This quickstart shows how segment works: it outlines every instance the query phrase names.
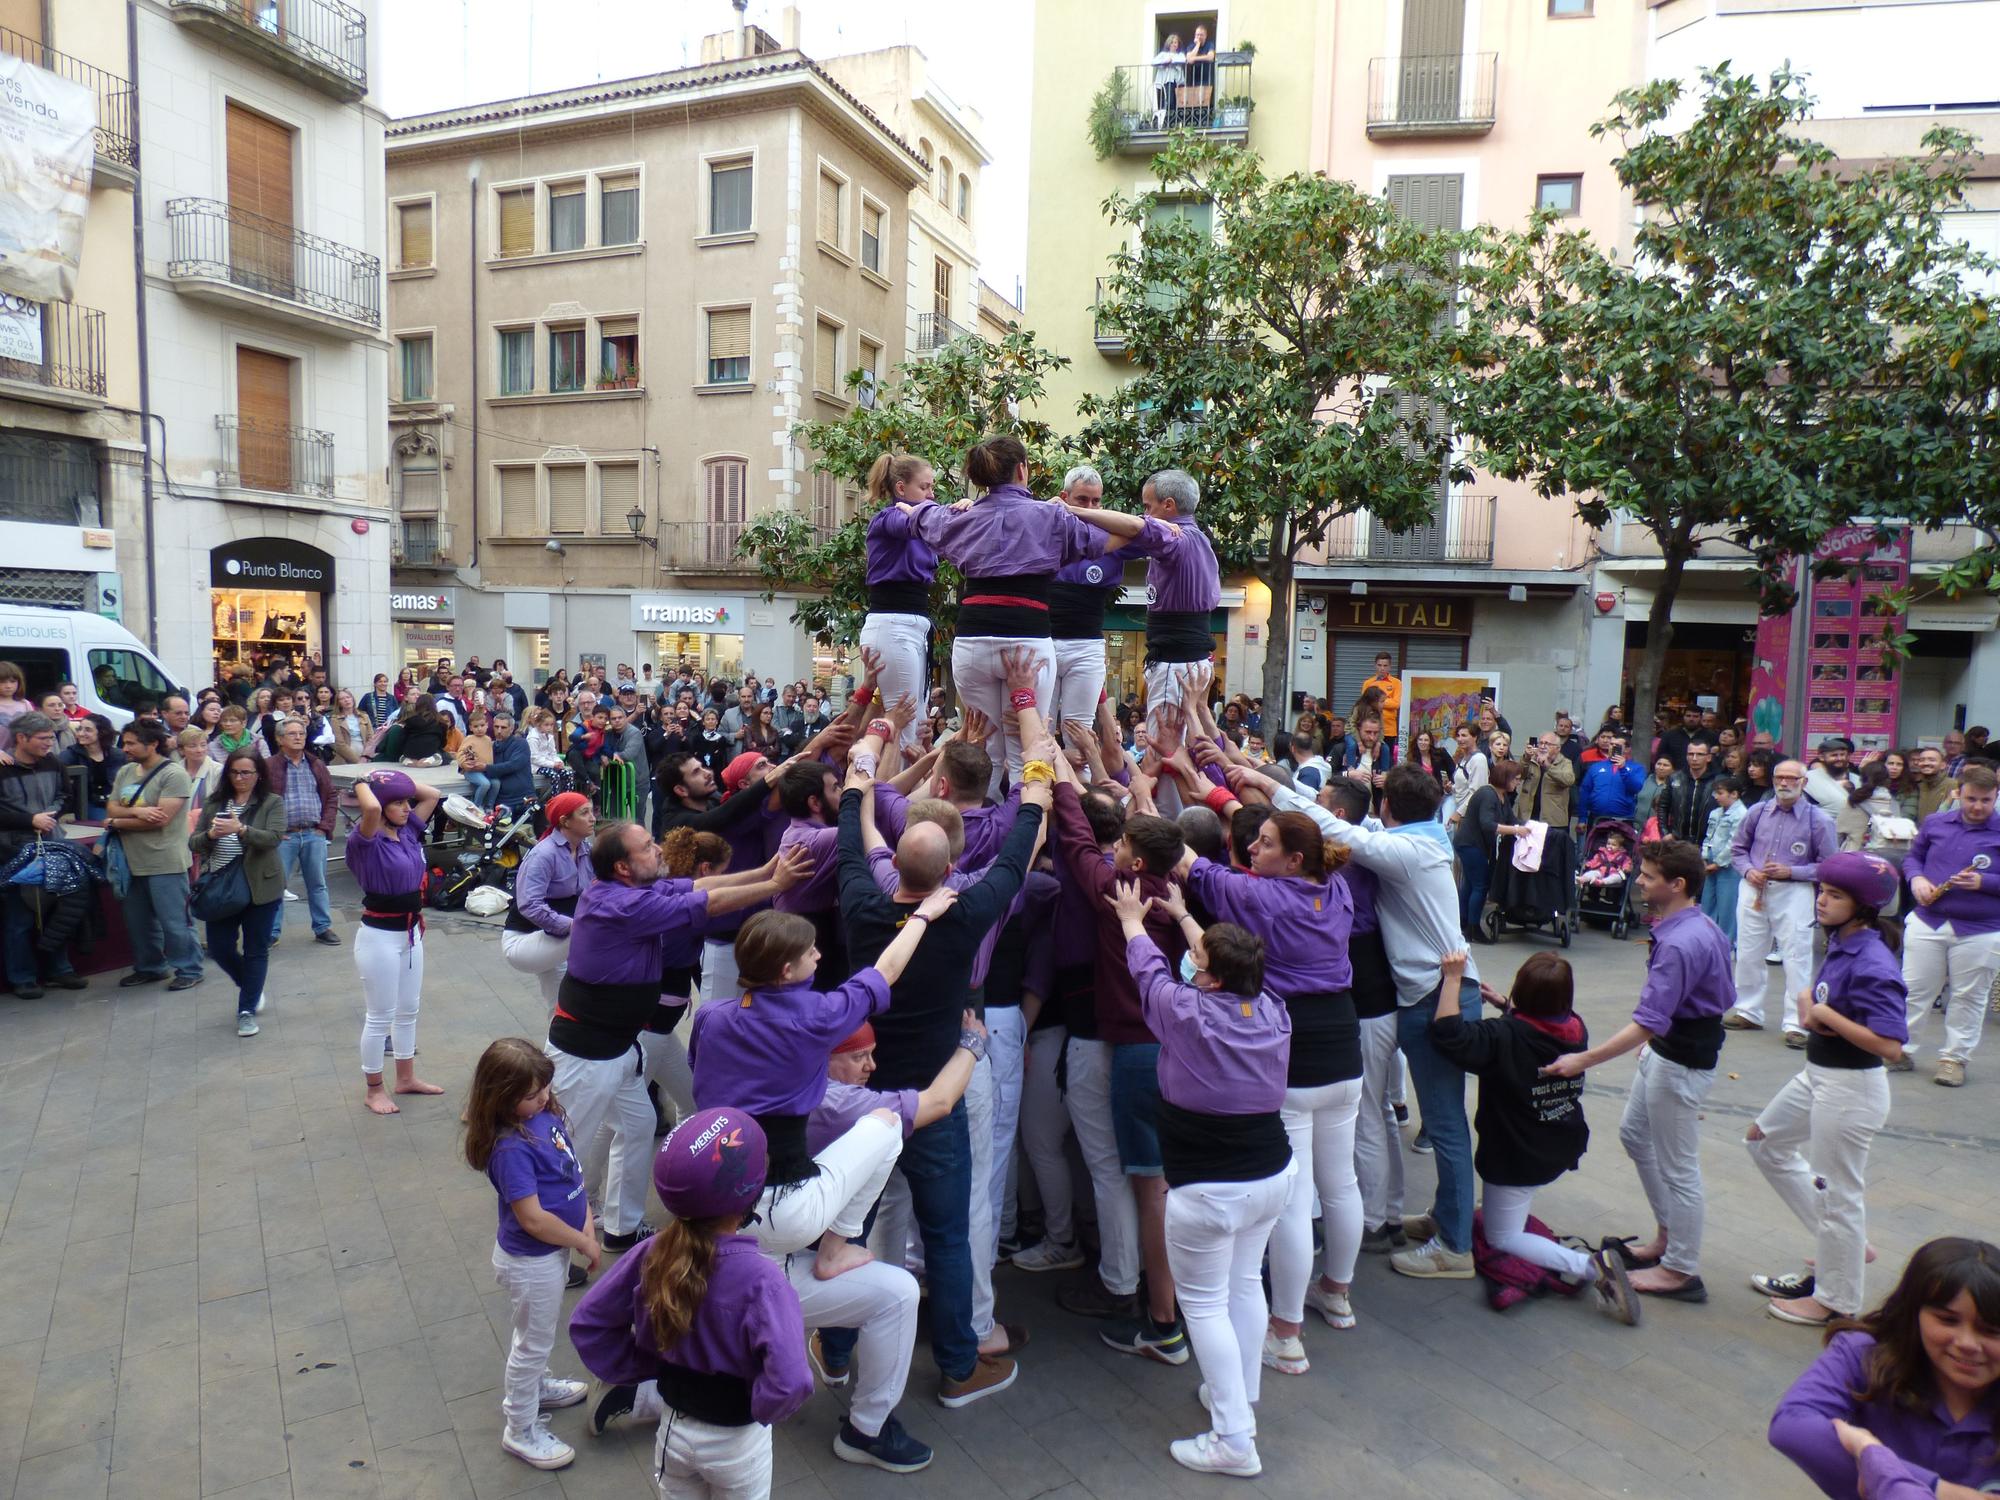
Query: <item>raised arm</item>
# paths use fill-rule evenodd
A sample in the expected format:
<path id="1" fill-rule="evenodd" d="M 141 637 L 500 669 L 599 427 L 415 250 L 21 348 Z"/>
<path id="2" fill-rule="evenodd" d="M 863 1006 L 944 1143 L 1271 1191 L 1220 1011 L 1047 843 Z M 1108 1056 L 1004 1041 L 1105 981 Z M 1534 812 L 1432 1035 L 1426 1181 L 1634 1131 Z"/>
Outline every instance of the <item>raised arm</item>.
<path id="1" fill-rule="evenodd" d="M 871 965 L 892 986 L 897 982 L 927 932 L 931 922 L 945 913 L 958 899 L 959 893 L 947 887 L 941 887 L 927 895 L 901 927 L 895 938 Z"/>

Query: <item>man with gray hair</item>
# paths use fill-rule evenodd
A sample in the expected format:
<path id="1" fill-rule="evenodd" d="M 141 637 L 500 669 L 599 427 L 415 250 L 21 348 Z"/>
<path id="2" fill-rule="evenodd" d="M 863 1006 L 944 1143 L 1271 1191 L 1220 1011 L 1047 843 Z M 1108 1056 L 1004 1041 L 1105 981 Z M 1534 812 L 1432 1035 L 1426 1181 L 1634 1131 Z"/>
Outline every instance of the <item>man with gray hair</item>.
<path id="1" fill-rule="evenodd" d="M 1050 631 L 1054 647 L 1056 672 L 1052 719 L 1058 725 L 1066 721 L 1094 722 L 1106 675 L 1104 620 L 1106 607 L 1123 586 L 1123 554 L 1118 550 L 1122 539 L 1112 537 L 1102 555 L 1082 557 L 1067 564 L 1056 573 L 1049 589 Z M 1095 508 L 1101 505 L 1104 484 L 1097 468 L 1081 464 L 1067 472 L 1060 500 L 1075 508 Z"/>
<path id="2" fill-rule="evenodd" d="M 1212 664 L 1214 647 L 1209 618 L 1220 602 L 1220 569 L 1212 546 L 1194 520 L 1200 497 L 1198 482 L 1183 469 L 1163 469 L 1148 479 L 1142 490 L 1142 508 L 1147 518 L 1145 528 L 1126 550 L 1148 558 L 1145 674 L 1149 731 L 1157 737 L 1160 709 L 1183 700 L 1181 674 L 1195 664 Z"/>
<path id="3" fill-rule="evenodd" d="M 50 717 L 30 710 L 12 721 L 11 753 L 0 766 L 0 865 L 4 865 L 35 840 L 59 835 L 58 816 L 66 800 L 65 770 L 57 758 L 57 722 Z M 0 955 L 7 980 L 19 1000 L 39 999 L 44 993 L 43 982 L 65 990 L 85 989 L 85 981 L 75 975 L 64 945 L 43 952 L 39 945 L 39 923 L 25 887 L 0 886 Z"/>

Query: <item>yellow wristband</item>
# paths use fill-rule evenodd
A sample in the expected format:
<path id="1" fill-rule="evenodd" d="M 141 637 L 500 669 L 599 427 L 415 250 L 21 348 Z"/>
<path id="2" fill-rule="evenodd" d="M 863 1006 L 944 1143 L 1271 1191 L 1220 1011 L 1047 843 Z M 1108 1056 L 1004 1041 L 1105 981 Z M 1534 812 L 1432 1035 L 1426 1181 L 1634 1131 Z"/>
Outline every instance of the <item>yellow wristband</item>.
<path id="1" fill-rule="evenodd" d="M 1023 783 L 1044 782 L 1051 782 L 1056 778 L 1053 766 L 1046 761 L 1036 760 L 1025 763 L 1022 772 Z"/>

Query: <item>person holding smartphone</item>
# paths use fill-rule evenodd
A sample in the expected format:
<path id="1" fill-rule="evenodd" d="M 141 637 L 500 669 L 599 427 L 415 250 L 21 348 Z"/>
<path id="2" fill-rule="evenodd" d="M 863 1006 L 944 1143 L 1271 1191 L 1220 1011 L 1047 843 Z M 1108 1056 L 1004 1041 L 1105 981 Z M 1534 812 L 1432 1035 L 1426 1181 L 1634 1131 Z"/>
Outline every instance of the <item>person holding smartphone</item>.
<path id="1" fill-rule="evenodd" d="M 1577 800 L 1579 822 L 1584 828 L 1598 818 L 1615 818 L 1630 821 L 1635 815 L 1638 795 L 1645 782 L 1645 770 L 1628 759 L 1626 742 L 1621 738 L 1613 738 L 1608 759 L 1596 762 L 1586 768 Z"/>

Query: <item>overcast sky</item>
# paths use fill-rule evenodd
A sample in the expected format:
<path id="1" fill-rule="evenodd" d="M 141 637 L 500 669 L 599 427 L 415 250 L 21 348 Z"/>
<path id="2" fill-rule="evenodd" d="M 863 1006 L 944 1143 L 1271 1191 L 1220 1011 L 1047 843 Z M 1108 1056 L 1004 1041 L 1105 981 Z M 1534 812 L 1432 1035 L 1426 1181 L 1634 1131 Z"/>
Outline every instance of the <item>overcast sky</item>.
<path id="1" fill-rule="evenodd" d="M 701 36 L 733 27 L 736 13 L 725 0 L 391 0 L 381 6 L 384 106 L 395 117 L 672 69 L 698 62 Z M 995 160 L 984 171 L 976 224 L 984 279 L 1010 296 L 1025 267 L 1028 84 L 1033 8 L 1024 5 L 999 24 L 996 11 L 942 0 L 804 0 L 800 46 L 809 56 L 825 57 L 912 42 L 926 52 L 946 93 L 983 115 L 982 141 Z M 751 0 L 748 19 L 778 34 L 776 0 Z"/>

